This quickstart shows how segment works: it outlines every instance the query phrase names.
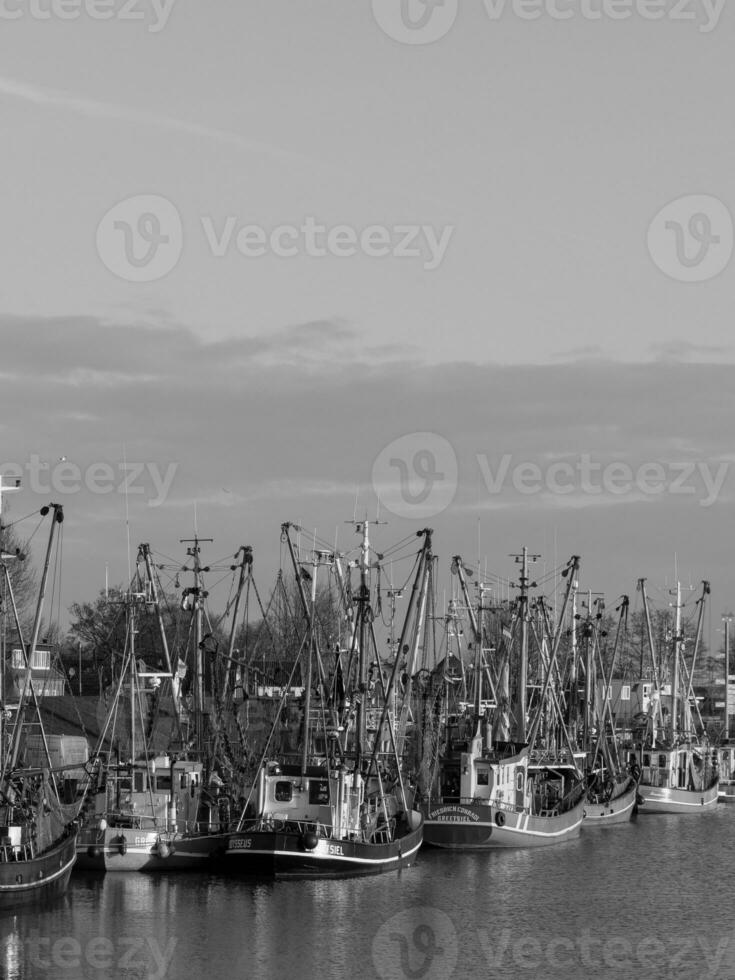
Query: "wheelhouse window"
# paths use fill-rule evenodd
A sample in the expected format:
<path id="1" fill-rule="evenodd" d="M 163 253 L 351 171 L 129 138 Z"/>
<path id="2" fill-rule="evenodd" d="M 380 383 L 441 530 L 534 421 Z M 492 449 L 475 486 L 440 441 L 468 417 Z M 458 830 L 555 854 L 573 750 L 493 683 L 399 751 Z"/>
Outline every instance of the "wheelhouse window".
<path id="1" fill-rule="evenodd" d="M 275 800 L 278 802 L 289 802 L 292 800 L 293 792 L 293 787 L 291 782 L 287 781 L 277 781 L 275 788 Z"/>
<path id="2" fill-rule="evenodd" d="M 310 805 L 329 805 L 330 800 L 329 795 L 329 784 L 327 780 L 311 780 L 309 783 L 309 801 Z"/>

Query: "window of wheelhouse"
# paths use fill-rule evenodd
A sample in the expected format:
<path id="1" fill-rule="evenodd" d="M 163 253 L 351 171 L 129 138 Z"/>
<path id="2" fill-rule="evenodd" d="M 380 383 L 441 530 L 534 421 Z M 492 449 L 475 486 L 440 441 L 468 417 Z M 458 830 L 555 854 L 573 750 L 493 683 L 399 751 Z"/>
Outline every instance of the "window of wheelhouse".
<path id="1" fill-rule="evenodd" d="M 460 797 L 460 778 L 459 767 L 448 768 L 444 771 L 441 786 L 441 794 L 445 797 Z"/>
<path id="2" fill-rule="evenodd" d="M 293 787 L 291 782 L 287 781 L 278 781 L 275 785 L 275 794 L 274 794 L 276 802 L 289 802 L 292 800 L 293 792 Z"/>

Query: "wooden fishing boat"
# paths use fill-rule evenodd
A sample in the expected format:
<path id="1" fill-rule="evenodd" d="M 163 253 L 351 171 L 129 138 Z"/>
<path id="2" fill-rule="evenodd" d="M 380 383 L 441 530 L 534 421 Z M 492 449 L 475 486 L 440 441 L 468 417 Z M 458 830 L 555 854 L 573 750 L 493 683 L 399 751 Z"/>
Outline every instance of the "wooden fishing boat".
<path id="1" fill-rule="evenodd" d="M 75 861 L 78 805 L 63 803 L 59 794 L 57 776 L 51 769 L 51 761 L 32 680 L 32 667 L 38 639 L 55 529 L 63 522 L 62 506 L 53 504 L 40 510 L 43 517 L 53 510 L 53 516 L 30 642 L 26 644 L 17 611 L 8 564 L 15 556 L 7 554 L 0 547 L 0 561 L 5 593 L 14 615 L 17 638 L 25 670 L 18 705 L 5 704 L 0 670 L 0 756 L 0 911 L 19 906 L 39 905 L 64 893 Z M 20 763 L 25 751 L 32 707 L 35 713 L 34 729 L 37 736 L 39 725 L 46 756 L 44 768 L 29 768 Z M 3 487 L 0 477 L 0 513 Z"/>
<path id="2" fill-rule="evenodd" d="M 429 798 L 422 806 L 424 817 L 424 842 L 430 846 L 460 850 L 481 850 L 498 848 L 547 846 L 578 837 L 584 815 L 584 788 L 574 761 L 563 755 L 553 760 L 532 759 L 527 745 L 517 746 L 511 743 L 496 743 L 491 750 L 483 750 L 481 736 L 473 739 L 468 752 L 462 753 L 456 771 L 450 764 L 444 767 L 445 788 L 451 789 L 451 782 L 459 780 L 459 795 L 443 794 L 437 799 Z"/>
<path id="3" fill-rule="evenodd" d="M 583 723 L 583 738 L 589 762 L 583 826 L 588 829 L 615 827 L 628 823 L 636 812 L 639 801 L 638 786 L 641 773 L 634 757 L 625 764 L 611 709 L 611 687 L 622 638 L 626 630 L 629 600 L 624 594 L 617 609 L 619 615 L 609 671 L 607 678 L 598 640 L 604 602 L 599 597 L 594 604 L 588 592 L 587 619 L 581 624 L 584 648 L 585 697 Z M 598 692 L 595 678 L 598 674 L 602 682 L 602 698 L 597 697 Z M 597 611 L 593 619 L 592 610 L 596 603 Z"/>
<path id="4" fill-rule="evenodd" d="M 301 752 L 299 765 L 264 757 L 259 768 L 257 799 L 246 804 L 237 829 L 228 839 L 219 867 L 227 874 L 281 878 L 311 878 L 373 875 L 398 870 L 414 862 L 423 838 L 423 816 L 411 806 L 410 794 L 404 783 L 390 714 L 399 660 L 395 657 L 390 678 L 385 682 L 375 648 L 373 661 L 368 652 L 373 622 L 369 580 L 371 561 L 368 521 L 361 522 L 360 583 L 345 669 L 338 653 L 333 676 L 339 677 L 342 691 L 336 702 L 325 682 L 323 662 L 315 629 L 316 582 L 319 565 L 338 563 L 338 557 L 327 552 L 314 552 L 306 578 L 312 582 L 310 603 L 304 590 L 302 574 L 286 524 L 282 529 L 294 567 L 304 614 L 308 625 Z M 423 531 L 424 539 L 415 580 L 421 581 L 431 565 L 431 532 Z M 368 662 L 375 663 L 380 671 L 381 698 L 368 679 Z M 417 592 L 415 587 L 406 616 L 405 633 Z M 386 729 L 389 734 L 390 749 L 383 751 Z M 368 710 L 375 716 L 369 732 L 367 722 Z"/>
<path id="5" fill-rule="evenodd" d="M 6 824 L 0 829 L 0 910 L 38 904 L 57 898 L 65 893 L 76 857 L 76 825 L 71 824 L 47 847 L 43 848 L 43 839 L 33 834 L 28 820 Z M 0 820 L 15 819 L 6 813 L 0 807 Z"/>
<path id="6" fill-rule="evenodd" d="M 475 646 L 475 693 L 474 716 L 466 719 L 448 718 L 445 724 L 444 738 L 437 740 L 436 774 L 419 798 L 424 819 L 424 843 L 430 846 L 451 849 L 483 850 L 500 848 L 548 846 L 578 837 L 583 820 L 585 787 L 579 761 L 569 744 L 564 747 L 535 746 L 542 713 L 553 711 L 556 704 L 549 692 L 561 638 L 560 625 L 553 637 L 532 725 L 525 735 L 527 667 L 528 669 L 527 624 L 528 554 L 523 548 L 519 613 L 512 627 L 520 623 L 521 630 L 516 739 L 510 741 L 505 705 L 508 701 L 508 650 L 496 678 L 497 701 L 483 708 L 482 679 L 489 671 L 484 656 L 481 597 L 477 616 L 470 601 L 461 557 L 455 556 L 452 569 L 459 579 L 470 619 Z M 560 623 L 564 618 L 579 560 L 575 556 L 564 571 L 569 577 Z M 466 730 L 468 722 L 475 733 L 468 739 Z M 488 713 L 494 708 L 496 713 L 495 724 Z M 564 726 L 560 719 L 559 731 L 566 738 Z M 507 629 L 507 639 L 512 639 L 513 629 Z"/>
<path id="7" fill-rule="evenodd" d="M 240 832 L 230 835 L 225 849 L 224 862 L 228 873 L 281 878 L 346 877 L 377 874 L 406 867 L 413 863 L 422 842 L 422 821 L 419 813 L 397 807 L 395 797 L 381 793 L 377 781 L 363 779 L 343 770 L 330 772 L 319 768 L 309 768 L 304 775 L 299 767 L 284 767 L 274 764 L 261 769 L 257 819 L 245 824 Z"/>
<path id="8" fill-rule="evenodd" d="M 673 813 L 684 814 L 699 813 L 712 807 L 718 802 L 719 782 L 718 770 L 706 748 L 687 741 L 668 748 L 642 748 L 640 752 L 642 769 L 639 791 L 642 798 L 641 814 Z"/>
<path id="9" fill-rule="evenodd" d="M 638 780 L 632 773 L 611 781 L 600 792 L 590 789 L 586 795 L 584 809 L 584 828 L 590 828 L 615 826 L 628 823 L 636 812 L 639 800 Z"/>
<path id="10" fill-rule="evenodd" d="M 202 785 L 202 763 L 186 760 L 171 761 L 167 756 L 146 762 L 106 765 L 102 769 L 104 781 L 92 795 L 85 825 L 79 832 L 77 870 L 89 872 L 180 871 L 205 869 L 212 856 L 226 841 L 225 830 L 220 831 L 220 815 L 216 800 L 206 807 Z"/>
<path id="11" fill-rule="evenodd" d="M 203 600 L 208 594 L 203 584 L 199 537 L 187 541 L 191 565 L 179 570 L 193 572 L 194 586 L 183 589 L 182 608 L 191 611 L 189 634 L 193 639 L 193 679 L 190 709 L 185 714 L 192 730 L 183 735 L 178 676 L 173 673 L 149 546 L 140 545 L 138 566 L 146 568 L 146 582 L 138 582 L 139 588 L 122 596 L 127 616 L 126 642 L 118 683 L 96 754 L 98 760 L 94 786 L 89 789 L 85 824 L 79 836 L 77 868 L 81 871 L 120 872 L 197 871 L 207 867 L 214 853 L 222 853 L 230 828 L 230 796 L 220 791 L 223 785 L 214 768 L 221 739 L 207 725 L 210 714 L 205 703 L 203 652 Z M 178 751 L 153 757 L 149 738 L 150 720 L 143 709 L 152 690 L 145 685 L 168 685 Z M 140 671 L 136 653 L 137 616 L 142 608 L 155 610 L 166 669 L 160 672 Z M 225 566 L 239 575 L 227 662 L 231 664 L 239 599 L 252 564 L 252 549 L 243 546 L 234 557 L 242 562 Z M 122 740 L 124 759 L 111 762 L 101 754 L 106 740 L 117 745 L 114 723 L 120 717 L 130 722 Z M 229 677 L 229 669 L 225 671 L 225 684 Z"/>
<path id="12" fill-rule="evenodd" d="M 654 675 L 654 685 L 645 740 L 635 748 L 641 772 L 639 791 L 642 801 L 640 812 L 645 815 L 662 813 L 697 814 L 710 809 L 717 803 L 719 790 L 719 771 L 717 751 L 696 733 L 692 707 L 698 712 L 692 691 L 692 678 L 704 620 L 705 600 L 710 591 L 709 583 L 705 581 L 698 604 L 698 616 L 691 668 L 687 668 L 683 653 L 681 584 L 676 582 L 675 627 L 672 635 L 670 674 L 671 705 L 668 723 L 664 725 L 661 697 L 663 690 L 660 667 L 653 642 L 644 579 L 638 585 L 642 593 Z"/>

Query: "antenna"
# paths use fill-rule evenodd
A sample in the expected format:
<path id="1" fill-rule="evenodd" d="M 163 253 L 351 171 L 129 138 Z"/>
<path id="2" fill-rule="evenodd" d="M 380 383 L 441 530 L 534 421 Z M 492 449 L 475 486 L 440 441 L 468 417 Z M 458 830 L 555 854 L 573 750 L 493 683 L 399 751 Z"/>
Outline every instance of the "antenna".
<path id="1" fill-rule="evenodd" d="M 127 554 L 128 576 L 127 581 L 130 582 L 132 578 L 131 561 L 131 542 L 129 516 L 128 485 L 127 474 L 126 446 L 123 442 L 123 456 L 124 470 L 126 477 L 124 485 L 125 503 L 126 536 L 127 542 Z"/>
<path id="2" fill-rule="evenodd" d="M 359 491 L 359 487 L 360 486 L 356 487 L 354 507 L 353 508 L 353 519 L 351 523 L 357 523 L 356 513 L 357 511 Z"/>
<path id="3" fill-rule="evenodd" d="M 477 543 L 478 547 L 477 554 L 478 559 L 477 568 L 478 580 L 480 576 L 481 566 L 481 525 L 480 518 L 478 515 L 477 524 Z"/>

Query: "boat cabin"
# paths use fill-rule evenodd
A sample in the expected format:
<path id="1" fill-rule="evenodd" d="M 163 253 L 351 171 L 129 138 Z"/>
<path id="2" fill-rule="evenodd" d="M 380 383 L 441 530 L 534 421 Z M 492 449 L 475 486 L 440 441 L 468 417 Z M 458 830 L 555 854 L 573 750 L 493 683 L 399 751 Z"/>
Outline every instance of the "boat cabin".
<path id="1" fill-rule="evenodd" d="M 638 757 L 641 770 L 641 784 L 646 786 L 700 791 L 706 788 L 711 782 L 713 767 L 704 748 L 685 743 L 671 748 L 655 748 L 647 747 L 639 748 Z M 716 768 L 717 753 L 713 751 L 713 760 Z"/>
<path id="2" fill-rule="evenodd" d="M 154 828 L 182 832 L 194 831 L 199 823 L 202 782 L 202 762 L 178 759 L 172 766 L 168 756 L 148 761 L 137 761 L 133 764 L 110 764 L 103 769 L 103 781 L 95 797 L 95 818 L 105 818 L 110 826 L 150 829 Z"/>

